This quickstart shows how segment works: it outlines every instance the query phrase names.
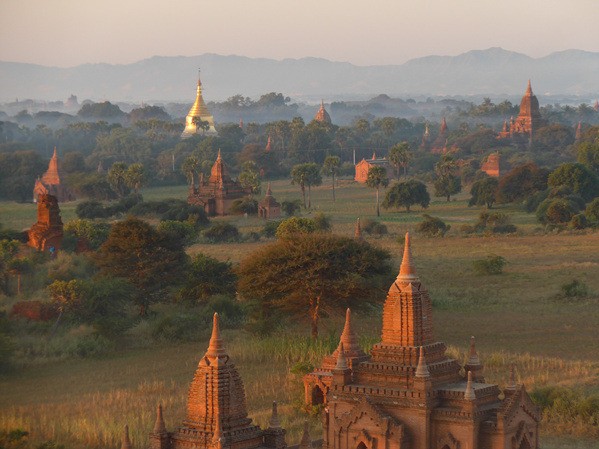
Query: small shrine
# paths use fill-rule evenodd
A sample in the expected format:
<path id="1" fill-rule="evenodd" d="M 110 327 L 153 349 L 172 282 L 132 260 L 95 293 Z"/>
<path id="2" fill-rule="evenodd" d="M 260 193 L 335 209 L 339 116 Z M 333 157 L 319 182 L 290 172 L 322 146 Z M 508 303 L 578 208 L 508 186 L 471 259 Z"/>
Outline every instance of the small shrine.
<path id="1" fill-rule="evenodd" d="M 366 183 L 368 178 L 368 174 L 371 168 L 377 166 L 382 166 L 387 170 L 387 174 L 389 177 L 391 168 L 387 159 L 385 158 L 377 158 L 376 154 L 374 151 L 371 159 L 363 159 L 355 165 L 355 174 L 354 181 L 364 184 Z"/>
<path id="2" fill-rule="evenodd" d="M 486 159 L 481 166 L 481 171 L 485 172 L 488 176 L 498 178 L 500 177 L 500 156 L 498 152 L 488 155 Z"/>
<path id="3" fill-rule="evenodd" d="M 269 219 L 279 218 L 281 215 L 281 205 L 276 200 L 272 194 L 271 186 L 269 182 L 265 196 L 258 204 L 258 214 L 260 218 Z"/>

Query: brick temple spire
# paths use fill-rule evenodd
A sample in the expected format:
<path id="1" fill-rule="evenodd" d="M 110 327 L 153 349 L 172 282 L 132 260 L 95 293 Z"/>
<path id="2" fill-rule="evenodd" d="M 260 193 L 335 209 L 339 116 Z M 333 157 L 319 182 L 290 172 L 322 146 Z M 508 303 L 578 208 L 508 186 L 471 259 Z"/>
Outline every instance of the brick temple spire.
<path id="1" fill-rule="evenodd" d="M 123 434 L 122 438 L 121 449 L 132 449 L 132 444 L 129 435 L 129 431 L 128 424 L 124 426 Z"/>
<path id="2" fill-rule="evenodd" d="M 471 401 L 475 400 L 476 399 L 476 395 L 472 384 L 473 380 L 472 372 L 468 370 L 467 382 L 466 389 L 464 395 L 464 399 Z"/>
<path id="3" fill-rule="evenodd" d="M 433 343 L 432 324 L 432 305 L 428 293 L 419 280 L 412 257 L 410 235 L 406 232 L 403 257 L 399 273 L 394 283 L 391 287 L 384 305 L 383 316 L 382 344 L 392 346 L 398 346 L 417 347 Z"/>
<path id="4" fill-rule="evenodd" d="M 421 345 L 420 350 L 418 365 L 415 374 L 416 377 L 426 378 L 431 376 L 426 362 L 424 349 Z"/>
<path id="5" fill-rule="evenodd" d="M 473 380 L 477 382 L 484 382 L 483 371 L 483 366 L 477 353 L 475 343 L 475 337 L 471 335 L 470 342 L 469 357 L 467 362 L 464 367 L 466 372 L 472 372 Z"/>
<path id="6" fill-rule="evenodd" d="M 157 408 L 157 414 L 155 423 L 153 431 L 153 433 L 157 434 L 161 434 L 166 433 L 166 428 L 163 417 L 162 406 L 160 403 Z"/>

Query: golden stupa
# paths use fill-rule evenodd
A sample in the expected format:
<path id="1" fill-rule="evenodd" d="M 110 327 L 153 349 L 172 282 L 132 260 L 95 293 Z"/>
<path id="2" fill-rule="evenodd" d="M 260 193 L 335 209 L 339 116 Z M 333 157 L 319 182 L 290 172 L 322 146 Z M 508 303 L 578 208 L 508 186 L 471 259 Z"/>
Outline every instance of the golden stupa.
<path id="1" fill-rule="evenodd" d="M 198 73 L 197 94 L 196 99 L 187 116 L 186 115 L 185 128 L 181 137 L 186 138 L 196 134 L 213 135 L 217 135 L 217 131 L 216 131 L 213 117 L 209 112 L 202 96 L 202 84 Z M 208 129 L 204 129 L 196 124 L 200 120 L 208 123 Z"/>

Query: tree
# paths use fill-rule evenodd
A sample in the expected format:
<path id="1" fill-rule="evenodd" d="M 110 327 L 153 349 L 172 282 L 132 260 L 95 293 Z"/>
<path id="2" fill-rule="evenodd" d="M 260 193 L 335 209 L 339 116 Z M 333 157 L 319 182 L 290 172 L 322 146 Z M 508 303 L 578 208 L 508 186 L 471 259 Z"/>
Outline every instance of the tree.
<path id="1" fill-rule="evenodd" d="M 281 239 L 260 249 L 243 260 L 238 270 L 239 276 L 238 290 L 244 299 L 255 303 L 265 319 L 277 311 L 308 318 L 311 326 L 311 334 L 314 339 L 318 337 L 319 321 L 322 314 L 347 307 L 366 307 L 383 300 L 385 296 L 386 277 L 391 272 L 387 263 L 390 257 L 389 253 L 381 249 L 371 246 L 366 242 L 330 234 L 316 233 Z"/>
<path id="2" fill-rule="evenodd" d="M 178 294 L 179 299 L 192 304 L 200 304 L 205 303 L 214 295 L 219 294 L 234 295 L 237 278 L 233 271 L 231 261 L 223 262 L 201 253 L 197 253 L 192 259 L 186 272 L 185 279 L 182 287 Z"/>
<path id="3" fill-rule="evenodd" d="M 132 189 L 137 194 L 139 190 L 143 185 L 146 181 L 143 164 L 139 163 L 132 163 L 127 169 L 124 175 L 125 177 L 125 182 L 128 188 Z"/>
<path id="4" fill-rule="evenodd" d="M 298 235 L 299 234 L 310 234 L 316 232 L 316 226 L 314 221 L 310 219 L 301 217 L 291 217 L 282 221 L 277 228 L 275 234 L 278 239 L 290 238 Z"/>
<path id="5" fill-rule="evenodd" d="M 498 201 L 506 203 L 521 201 L 533 195 L 537 192 L 547 189 L 547 181 L 548 171 L 544 169 L 540 169 L 535 163 L 528 163 L 516 167 L 511 170 L 504 176 L 500 180 L 498 186 Z"/>
<path id="6" fill-rule="evenodd" d="M 407 168 L 409 164 L 413 157 L 410 146 L 409 142 L 402 142 L 393 146 L 389 151 L 389 160 L 393 165 L 396 169 L 396 175 L 399 179 L 399 171 L 400 167 L 404 167 L 404 176 L 407 172 Z"/>
<path id="7" fill-rule="evenodd" d="M 380 216 L 379 199 L 379 195 L 380 187 L 387 187 L 389 181 L 387 175 L 387 171 L 385 167 L 379 166 L 374 166 L 369 169 L 366 184 L 368 187 L 376 189 L 376 210 L 377 216 Z"/>
<path id="8" fill-rule="evenodd" d="M 254 194 L 259 194 L 261 190 L 261 184 L 260 175 L 256 163 L 252 161 L 248 161 L 243 163 L 242 167 L 242 171 L 239 176 L 239 181 L 243 188 L 250 192 L 250 198 L 252 198 Z"/>
<path id="9" fill-rule="evenodd" d="M 585 166 L 579 163 L 564 163 L 557 168 L 548 176 L 548 186 L 553 187 L 566 186 L 572 189 L 573 192 L 579 194 L 584 200 L 588 201 L 599 195 L 599 178 Z"/>
<path id="10" fill-rule="evenodd" d="M 313 163 L 305 163 L 303 164 L 298 164 L 292 167 L 291 176 L 292 180 L 292 184 L 295 184 L 299 185 L 302 193 L 304 208 L 311 208 L 311 203 L 310 194 L 311 186 L 316 186 L 322 184 L 322 179 L 317 164 Z M 308 188 L 308 204 L 306 207 L 306 200 L 305 191 L 306 185 Z"/>
<path id="11" fill-rule="evenodd" d="M 22 275 L 27 273 L 31 271 L 33 265 L 31 260 L 27 258 L 23 257 L 16 257 L 11 260 L 8 265 L 9 272 L 17 277 L 17 295 L 21 295 Z"/>
<path id="12" fill-rule="evenodd" d="M 181 170 L 185 175 L 187 179 L 190 186 L 195 186 L 195 177 L 196 173 L 200 170 L 201 164 L 199 160 L 196 156 L 191 155 L 186 158 L 181 166 Z"/>
<path id="13" fill-rule="evenodd" d="M 196 129 L 196 134 L 199 130 L 203 131 L 200 133 L 203 134 L 210 129 L 210 125 L 208 121 L 204 121 L 199 117 L 195 116 L 193 117 L 192 118 L 192 123 L 195 125 Z"/>
<path id="14" fill-rule="evenodd" d="M 469 201 L 469 206 L 478 205 L 486 205 L 487 208 L 491 209 L 496 200 L 498 184 L 498 180 L 495 178 L 489 177 L 485 177 L 477 181 L 471 186 L 471 198 Z"/>
<path id="15" fill-rule="evenodd" d="M 121 197 L 127 195 L 130 191 L 127 184 L 127 164 L 123 162 L 115 162 L 109 170 L 107 174 L 109 183 L 115 192 Z"/>
<path id="16" fill-rule="evenodd" d="M 578 162 L 586 166 L 591 170 L 597 175 L 599 176 L 599 139 L 594 142 L 582 142 L 578 145 L 577 154 L 577 158 Z"/>
<path id="17" fill-rule="evenodd" d="M 4 293 L 8 294 L 8 282 L 10 271 L 10 265 L 13 259 L 16 258 L 19 250 L 20 244 L 17 240 L 2 239 L 0 242 L 0 291 L 4 291 Z"/>
<path id="18" fill-rule="evenodd" d="M 398 182 L 387 191 L 383 205 L 385 209 L 393 207 L 405 207 L 407 212 L 410 212 L 411 206 L 418 204 L 423 208 L 427 208 L 430 203 L 430 196 L 425 185 L 421 182 L 416 180 L 409 180 L 402 182 Z"/>
<path id="19" fill-rule="evenodd" d="M 452 156 L 448 155 L 444 155 L 441 159 L 435 166 L 435 172 L 436 178 L 434 182 L 435 192 L 435 196 L 440 197 L 446 197 L 448 203 L 452 194 L 458 194 L 461 190 L 461 178 L 455 174 L 458 167 Z"/>
<path id="20" fill-rule="evenodd" d="M 332 184 L 333 202 L 335 202 L 335 178 L 338 173 L 340 166 L 340 158 L 337 156 L 327 156 L 324 161 L 322 170 L 325 176 L 332 176 Z"/>
<path id="21" fill-rule="evenodd" d="M 129 218 L 113 225 L 107 240 L 100 247 L 94 258 L 103 275 L 119 277 L 128 280 L 136 289 L 136 293 L 133 298 L 134 303 L 138 306 L 140 316 L 146 316 L 151 303 L 157 301 L 167 288 L 178 280 L 181 273 L 181 267 L 187 263 L 187 258 L 180 241 L 158 231 L 147 223 L 136 218 Z"/>

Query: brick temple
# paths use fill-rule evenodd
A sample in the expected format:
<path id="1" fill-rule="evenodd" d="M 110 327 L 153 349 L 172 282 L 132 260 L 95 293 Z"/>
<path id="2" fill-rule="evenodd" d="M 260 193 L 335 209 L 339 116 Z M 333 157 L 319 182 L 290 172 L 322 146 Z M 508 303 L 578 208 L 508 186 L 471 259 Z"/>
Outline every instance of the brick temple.
<path id="1" fill-rule="evenodd" d="M 539 101 L 532 91 L 531 82 L 529 79 L 526 91 L 521 100 L 519 113 L 516 119 L 511 117 L 509 123 L 505 120 L 502 131 L 499 134 L 498 138 L 514 138 L 522 140 L 527 139 L 531 141 L 535 132 L 541 127 L 547 124 L 540 114 Z"/>
<path id="2" fill-rule="evenodd" d="M 512 374 L 509 385 L 503 391 L 496 385 L 485 382 L 482 364 L 477 354 L 474 339 L 471 340 L 469 359 L 464 366 L 446 355 L 446 345 L 435 340 L 433 332 L 432 307 L 428 292 L 419 279 L 411 256 L 410 237 L 406 233 L 405 248 L 399 274 L 389 290 L 384 306 L 381 341 L 367 355 L 360 347 L 351 325 L 351 317 L 348 309 L 344 329 L 337 350 L 324 359 L 321 366 L 304 378 L 305 398 L 308 405 L 323 405 L 323 449 L 537 449 L 540 414 L 522 385 L 516 385 Z"/>
<path id="3" fill-rule="evenodd" d="M 149 438 L 149 449 L 286 449 L 285 432 L 281 427 L 278 417 L 276 403 L 273 403 L 273 410 L 268 429 L 263 430 L 248 417 L 244 386 L 240 376 L 225 348 L 220 335 L 218 314 L 214 313 L 213 328 L 209 346 L 205 354 L 200 360 L 189 389 L 186 416 L 181 426 L 171 432 L 166 429 L 161 406 L 158 406 L 155 424 Z M 128 429 L 125 428 L 122 449 L 128 448 L 131 444 L 128 437 Z"/>
<path id="4" fill-rule="evenodd" d="M 385 168 L 387 172 L 387 176 L 389 177 L 392 175 L 390 166 L 389 161 L 385 158 L 377 158 L 376 154 L 374 151 L 371 159 L 363 159 L 355 165 L 355 172 L 354 181 L 364 184 L 366 183 L 368 178 L 368 174 L 371 168 L 377 166 L 381 166 Z"/>
<path id="5" fill-rule="evenodd" d="M 321 100 L 321 105 L 314 118 L 314 120 L 324 124 L 330 124 L 332 123 L 331 118 L 329 114 L 326 110 L 324 106 L 324 102 L 325 101 Z"/>
<path id="6" fill-rule="evenodd" d="M 247 196 L 249 192 L 244 189 L 239 183 L 235 181 L 229 176 L 227 167 L 222 159 L 220 149 L 217 158 L 211 169 L 211 173 L 207 182 L 201 174 L 198 186 L 193 179 L 189 188 L 188 201 L 189 204 L 202 206 L 208 215 L 227 215 L 234 201 L 241 199 Z"/>

